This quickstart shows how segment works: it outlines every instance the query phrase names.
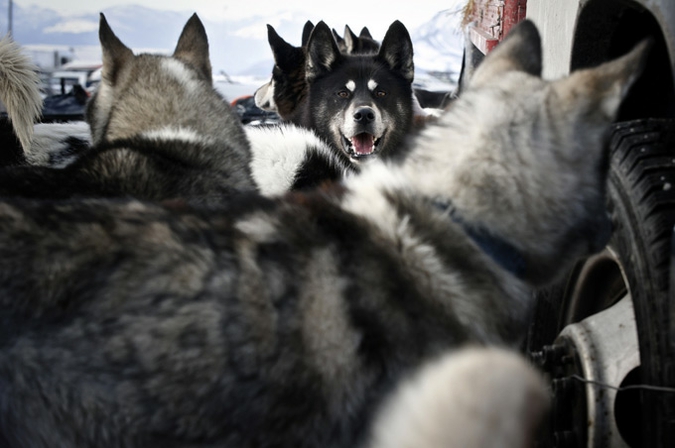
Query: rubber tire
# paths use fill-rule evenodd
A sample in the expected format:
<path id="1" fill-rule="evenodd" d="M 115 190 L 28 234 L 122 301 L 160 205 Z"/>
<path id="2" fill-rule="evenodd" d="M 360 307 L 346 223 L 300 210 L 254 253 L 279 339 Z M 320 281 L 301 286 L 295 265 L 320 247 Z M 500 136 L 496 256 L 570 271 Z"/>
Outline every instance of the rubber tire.
<path id="1" fill-rule="evenodd" d="M 614 228 L 613 235 L 608 246 L 616 254 L 633 299 L 641 358 L 640 381 L 645 384 L 671 387 L 675 386 L 675 353 L 672 339 L 675 316 L 675 304 L 671 303 L 669 290 L 671 243 L 675 221 L 675 121 L 668 119 L 643 119 L 614 124 L 609 141 L 610 167 L 608 179 L 608 208 Z M 537 293 L 534 315 L 526 344 L 527 352 L 532 353 L 551 343 L 566 324 L 566 317 L 570 312 L 570 295 L 583 264 L 581 261 L 562 281 Z M 657 447 L 675 447 L 675 397 L 669 393 L 647 391 L 642 393 L 642 446 Z"/>

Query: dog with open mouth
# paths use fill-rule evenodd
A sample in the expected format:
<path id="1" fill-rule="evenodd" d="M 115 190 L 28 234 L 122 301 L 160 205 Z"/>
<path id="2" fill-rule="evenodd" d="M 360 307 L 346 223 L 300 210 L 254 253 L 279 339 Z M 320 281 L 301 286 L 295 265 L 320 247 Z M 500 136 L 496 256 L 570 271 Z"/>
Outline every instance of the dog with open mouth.
<path id="1" fill-rule="evenodd" d="M 339 156 L 357 165 L 376 156 L 384 158 L 394 158 L 405 153 L 404 138 L 411 128 L 413 120 L 412 83 L 414 77 L 413 48 L 409 33 L 401 22 L 395 21 L 388 29 L 377 53 L 359 54 L 346 54 L 340 51 L 329 27 L 323 21 L 316 25 L 307 43 L 306 78 L 308 86 L 306 124 L 338 152 Z"/>
<path id="2" fill-rule="evenodd" d="M 353 35 L 346 41 L 342 39 L 323 22 L 315 26 L 309 21 L 303 28 L 302 47 L 295 47 L 284 40 L 268 24 L 268 37 L 275 61 L 272 79 L 255 92 L 256 105 L 264 109 L 276 111 L 285 123 L 277 126 L 279 132 L 288 133 L 284 127 L 289 123 L 314 132 L 322 144 L 322 151 L 312 151 L 295 165 L 288 188 L 292 190 L 312 188 L 325 182 L 340 179 L 345 175 L 359 171 L 363 162 L 378 158 L 393 159 L 406 153 L 404 141 L 407 134 L 417 131 L 439 116 L 441 109 L 431 106 L 423 107 L 417 96 L 419 89 L 413 89 L 414 70 L 412 41 L 404 25 L 396 20 L 390 27 L 381 43 L 373 40 L 367 30 L 358 36 Z M 248 132 L 254 143 L 258 137 L 252 134 L 269 133 L 270 129 L 256 130 Z M 351 31 L 347 26 L 344 33 L 348 36 Z M 344 46 L 348 40 L 352 46 Z M 295 151 L 289 157 L 295 157 Z"/>

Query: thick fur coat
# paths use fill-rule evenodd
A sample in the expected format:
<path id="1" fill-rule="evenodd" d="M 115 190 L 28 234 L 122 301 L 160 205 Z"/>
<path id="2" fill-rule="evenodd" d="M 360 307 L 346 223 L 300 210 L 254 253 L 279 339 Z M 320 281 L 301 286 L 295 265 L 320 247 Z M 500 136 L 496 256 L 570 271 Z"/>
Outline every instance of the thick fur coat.
<path id="1" fill-rule="evenodd" d="M 431 360 L 469 344 L 517 347 L 524 335 L 532 301 L 531 287 L 553 281 L 579 258 L 601 249 L 610 235 L 604 205 L 607 162 L 604 137 L 625 92 L 638 74 L 646 45 L 617 60 L 552 82 L 542 80 L 539 34 L 531 22 L 524 21 L 482 62 L 465 93 L 440 121 L 410 143 L 410 155 L 403 159 L 368 163 L 361 173 L 331 187 L 270 198 L 245 191 L 209 208 L 128 199 L 68 200 L 30 200 L 2 195 L 0 215 L 0 433 L 12 447 L 349 447 L 369 446 L 375 416 L 401 381 Z M 107 73 L 107 90 L 99 91 L 93 124 L 95 143 L 109 131 L 117 138 L 128 137 L 114 110 L 118 82 L 134 74 L 128 68 Z M 107 61 L 133 57 L 115 43 Z"/>

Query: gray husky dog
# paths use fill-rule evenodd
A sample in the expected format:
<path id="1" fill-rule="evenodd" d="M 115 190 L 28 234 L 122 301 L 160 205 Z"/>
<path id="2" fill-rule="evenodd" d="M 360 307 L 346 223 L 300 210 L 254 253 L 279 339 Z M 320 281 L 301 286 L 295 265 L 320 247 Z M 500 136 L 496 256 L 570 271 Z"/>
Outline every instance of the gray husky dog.
<path id="1" fill-rule="evenodd" d="M 44 201 L 2 197 L 0 207 L 0 433 L 10 447 L 368 447 L 376 415 L 400 382 L 432 359 L 471 343 L 517 347 L 524 335 L 532 300 L 531 287 L 553 281 L 578 259 L 602 248 L 609 236 L 609 220 L 604 207 L 607 160 L 605 137 L 623 96 L 640 71 L 648 45 L 642 44 L 624 57 L 553 82 L 541 79 L 540 37 L 532 22 L 524 21 L 479 65 L 466 91 L 440 121 L 411 142 L 410 156 L 398 161 L 375 160 L 337 186 L 270 198 L 242 192 L 217 208 L 188 207 L 175 201 L 166 204 L 119 199 Z M 105 89 L 97 97 L 94 136 L 124 133 Z M 125 69 L 108 74 L 109 87 L 136 74 Z M 138 65 L 168 64 L 173 75 L 184 65 L 150 60 Z M 122 49 L 107 56 L 132 57 Z M 107 130 L 95 124 L 108 121 Z M 152 120 L 152 109 L 142 119 Z"/>
<path id="2" fill-rule="evenodd" d="M 206 204 L 216 203 L 236 190 L 256 190 L 250 169 L 251 156 L 249 142 L 235 114 L 213 86 L 207 36 L 199 18 L 195 15 L 187 22 L 171 57 L 146 54 L 136 55 L 117 38 L 101 14 L 99 34 L 103 58 L 102 82 L 87 106 L 86 118 L 91 131 L 92 147 L 78 153 L 72 163 L 47 160 L 48 167 L 32 165 L 5 169 L 0 172 L 0 194 L 57 199 L 78 196 L 129 196 L 150 200 L 179 198 Z M 41 163 L 39 146 L 35 144 L 29 162 L 36 164 Z M 3 89 L 11 92 L 12 85 Z"/>

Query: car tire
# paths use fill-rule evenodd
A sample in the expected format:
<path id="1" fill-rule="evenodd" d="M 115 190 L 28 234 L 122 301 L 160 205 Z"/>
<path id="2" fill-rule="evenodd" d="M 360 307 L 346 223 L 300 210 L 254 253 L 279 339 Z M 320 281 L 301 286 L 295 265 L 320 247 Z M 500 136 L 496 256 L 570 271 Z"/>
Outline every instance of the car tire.
<path id="1" fill-rule="evenodd" d="M 608 179 L 608 208 L 613 224 L 613 235 L 604 253 L 579 262 L 561 281 L 536 293 L 536 305 L 526 344 L 526 351 L 550 373 L 561 367 L 553 364 L 562 361 L 551 358 L 546 362 L 541 362 L 543 353 L 550 348 L 563 328 L 606 309 L 629 293 L 632 299 L 640 353 L 640 366 L 630 380 L 631 384 L 643 384 L 662 387 L 675 387 L 675 331 L 675 306 L 670 290 L 672 242 L 675 219 L 675 121 L 667 119 L 643 119 L 614 124 L 609 141 L 610 169 Z M 625 418 L 626 412 L 616 411 L 616 419 L 633 420 L 628 424 L 618 423 L 622 437 L 632 446 L 675 447 L 675 395 L 663 391 L 640 389 L 617 397 L 617 407 L 621 398 L 623 407 L 630 408 L 631 417 Z M 568 400 L 557 400 L 554 394 L 554 406 L 568 406 L 557 413 L 573 410 Z M 577 416 L 574 430 L 582 434 L 586 416 Z M 542 437 L 551 443 L 555 443 L 550 435 Z M 638 406 L 641 420 L 634 419 Z M 555 421 L 547 430 L 554 431 Z"/>

